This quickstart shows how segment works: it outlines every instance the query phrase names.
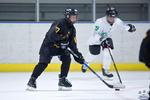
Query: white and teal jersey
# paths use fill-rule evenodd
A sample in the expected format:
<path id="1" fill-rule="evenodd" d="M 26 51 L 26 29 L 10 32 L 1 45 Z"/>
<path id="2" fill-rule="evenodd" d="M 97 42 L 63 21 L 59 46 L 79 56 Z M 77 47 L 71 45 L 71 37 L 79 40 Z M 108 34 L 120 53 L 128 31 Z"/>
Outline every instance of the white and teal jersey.
<path id="1" fill-rule="evenodd" d="M 107 38 L 111 38 L 112 36 L 112 32 L 114 32 L 118 30 L 129 30 L 130 27 L 124 23 L 121 19 L 117 18 L 115 18 L 115 23 L 114 21 L 113 25 L 110 25 L 107 21 L 106 15 L 105 17 L 104 17 L 97 19 L 94 25 L 94 31 L 88 42 L 89 45 L 97 45 L 101 44 L 100 38 L 103 39 Z"/>

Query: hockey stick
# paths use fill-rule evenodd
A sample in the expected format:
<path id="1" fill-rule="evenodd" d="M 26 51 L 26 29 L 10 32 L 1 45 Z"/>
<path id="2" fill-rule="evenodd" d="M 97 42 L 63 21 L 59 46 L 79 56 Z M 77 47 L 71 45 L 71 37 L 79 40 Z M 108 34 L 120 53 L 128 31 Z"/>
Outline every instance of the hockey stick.
<path id="1" fill-rule="evenodd" d="M 122 81 L 117 68 L 114 60 L 110 50 L 110 48 L 107 44 L 107 48 L 111 57 L 112 61 L 116 71 L 118 77 L 121 84 L 122 84 Z"/>
<path id="2" fill-rule="evenodd" d="M 94 74 L 106 85 L 110 88 L 114 88 L 114 86 L 109 84 L 100 77 L 96 72 L 85 63 L 84 64 L 92 73 L 93 71 L 93 75 Z"/>
<path id="3" fill-rule="evenodd" d="M 84 62 L 84 65 L 95 75 L 106 85 L 110 88 L 120 89 L 121 88 L 125 88 L 125 86 L 121 84 L 115 84 L 113 85 L 109 84 L 100 77 L 93 69 Z M 71 54 L 78 58 L 78 57 L 72 50 L 68 49 Z"/>

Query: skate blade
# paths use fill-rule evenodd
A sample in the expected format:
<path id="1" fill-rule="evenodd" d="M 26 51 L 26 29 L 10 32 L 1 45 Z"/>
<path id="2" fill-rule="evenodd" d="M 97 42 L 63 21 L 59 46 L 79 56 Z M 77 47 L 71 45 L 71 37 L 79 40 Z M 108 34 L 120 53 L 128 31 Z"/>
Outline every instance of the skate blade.
<path id="1" fill-rule="evenodd" d="M 124 89 L 125 87 L 126 86 L 120 83 L 115 83 L 113 86 L 113 88 L 118 89 Z"/>
<path id="2" fill-rule="evenodd" d="M 58 91 L 72 91 L 72 88 L 70 87 L 59 86 Z"/>
<path id="3" fill-rule="evenodd" d="M 27 85 L 26 91 L 36 91 L 36 88 L 35 88 L 28 86 Z"/>
<path id="4" fill-rule="evenodd" d="M 113 81 L 113 77 L 111 78 L 109 78 L 105 76 L 103 76 L 103 79 L 107 81 Z"/>

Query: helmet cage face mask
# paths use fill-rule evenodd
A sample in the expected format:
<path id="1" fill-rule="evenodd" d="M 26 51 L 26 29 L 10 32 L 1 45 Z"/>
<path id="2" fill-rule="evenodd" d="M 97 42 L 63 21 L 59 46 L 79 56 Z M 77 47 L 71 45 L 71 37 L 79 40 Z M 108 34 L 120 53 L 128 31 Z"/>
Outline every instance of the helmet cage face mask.
<path id="1" fill-rule="evenodd" d="M 109 7 L 108 9 L 107 7 L 106 14 L 107 16 L 114 17 L 114 18 L 118 16 L 118 13 L 114 7 Z"/>

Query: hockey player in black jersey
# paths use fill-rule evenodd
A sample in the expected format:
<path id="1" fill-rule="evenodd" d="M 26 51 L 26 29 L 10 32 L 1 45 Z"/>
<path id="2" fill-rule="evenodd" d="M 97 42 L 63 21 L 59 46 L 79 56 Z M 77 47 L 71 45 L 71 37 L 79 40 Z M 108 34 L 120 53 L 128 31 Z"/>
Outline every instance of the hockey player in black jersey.
<path id="1" fill-rule="evenodd" d="M 36 89 L 36 80 L 41 74 L 43 72 L 50 62 L 53 56 L 58 56 L 58 57 L 62 62 L 61 67 L 61 71 L 59 75 L 59 79 L 58 86 L 61 88 L 71 88 L 72 86 L 72 85 L 66 78 L 68 74 L 70 66 L 71 60 L 70 54 L 67 48 L 69 48 L 80 58 L 78 58 L 74 56 L 75 61 L 76 61 L 81 64 L 85 63 L 84 62 L 84 59 L 81 53 L 78 51 L 76 42 L 76 30 L 73 24 L 77 21 L 77 17 L 78 11 L 75 9 L 66 9 L 65 12 L 65 18 L 55 21 L 50 28 L 45 37 L 39 52 L 40 55 L 39 62 L 34 69 L 30 79 L 28 83 L 27 84 L 29 90 Z"/>
<path id="2" fill-rule="evenodd" d="M 150 28 L 145 35 L 145 36 L 141 44 L 140 51 L 139 60 L 144 63 L 145 63 L 145 64 L 149 69 L 150 67 Z"/>
<path id="3" fill-rule="evenodd" d="M 143 62 L 150 70 L 150 28 L 146 33 L 144 38 L 141 44 L 139 56 L 139 61 Z M 149 87 L 149 99 L 147 100 L 150 100 L 150 84 Z"/>

